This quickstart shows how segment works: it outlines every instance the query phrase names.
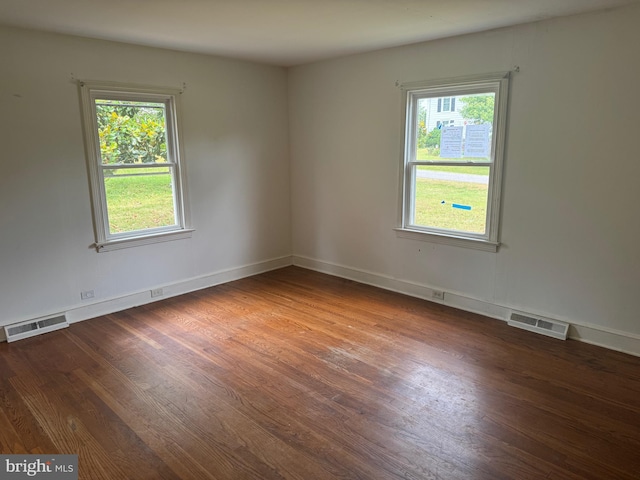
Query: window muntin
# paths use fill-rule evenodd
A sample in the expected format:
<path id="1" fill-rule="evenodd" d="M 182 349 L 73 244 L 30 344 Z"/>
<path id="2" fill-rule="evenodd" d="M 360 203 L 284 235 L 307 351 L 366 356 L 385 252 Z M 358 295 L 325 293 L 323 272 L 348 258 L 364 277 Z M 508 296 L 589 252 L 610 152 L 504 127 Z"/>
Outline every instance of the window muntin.
<path id="1" fill-rule="evenodd" d="M 184 207 L 184 175 L 179 146 L 176 103 L 178 91 L 164 89 L 88 84 L 81 84 L 87 151 L 92 190 L 96 236 L 96 246 L 99 251 L 110 245 L 138 244 L 151 243 L 139 240 L 163 241 L 166 236 L 188 231 L 187 213 Z"/>
<path id="2" fill-rule="evenodd" d="M 508 83 L 508 74 L 495 76 L 441 82 L 405 85 L 406 105 L 406 118 L 403 172 L 403 185 L 402 230 L 444 237 L 466 238 L 478 242 L 498 244 L 499 203 Z M 447 106 L 449 110 L 444 118 L 441 113 Z"/>

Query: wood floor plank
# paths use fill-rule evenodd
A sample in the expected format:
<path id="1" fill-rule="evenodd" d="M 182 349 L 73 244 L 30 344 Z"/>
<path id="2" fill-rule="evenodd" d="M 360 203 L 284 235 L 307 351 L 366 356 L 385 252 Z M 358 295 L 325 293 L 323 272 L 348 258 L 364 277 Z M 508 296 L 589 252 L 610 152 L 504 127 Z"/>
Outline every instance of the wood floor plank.
<path id="1" fill-rule="evenodd" d="M 79 453 L 81 479 L 292 479 L 564 479 L 640 479 L 640 359 L 578 342 L 554 340 L 509 327 L 502 322 L 338 278 L 290 267 L 83 322 L 56 332 L 10 344 L 0 344 L 0 452 L 5 453 Z"/>
<path id="2" fill-rule="evenodd" d="M 253 417 L 260 421 L 261 426 L 275 437 L 295 446 L 301 454 L 314 456 L 316 452 L 313 447 L 322 447 L 328 443 L 326 438 L 319 437 L 312 429 L 306 427 L 297 416 L 297 411 L 301 406 L 299 397 L 309 393 L 309 388 L 297 383 L 286 375 L 278 375 L 273 366 L 259 359 L 252 363 L 252 368 L 248 370 L 243 369 L 242 361 L 255 357 L 255 353 L 235 342 L 224 352 L 210 350 L 208 344 L 197 337 L 179 343 L 219 367 L 216 375 L 224 379 L 226 384 L 234 386 L 231 398 L 237 400 L 237 408 L 241 411 L 246 411 Z M 347 476 L 347 478 L 370 478 L 374 473 L 367 462 L 361 462 L 356 470 L 356 460 L 352 459 L 349 472 L 337 472 L 339 476 Z M 328 471 L 334 471 L 337 465 L 327 462 L 322 462 Z M 325 419 L 334 424 L 340 421 L 335 414 Z M 262 394 L 257 397 L 253 393 L 258 385 Z M 360 469 L 367 473 L 361 476 L 357 473 Z M 196 365 L 198 358 L 193 358 L 190 362 Z M 161 321 L 159 328 L 167 324 Z M 331 478 L 324 474 L 321 478 Z M 345 450 L 343 456 L 349 455 Z M 321 428 L 327 428 L 324 423 Z M 320 414 L 317 409 L 315 415 Z"/>
<path id="3" fill-rule="evenodd" d="M 43 432 L 42 428 L 38 423 L 29 410 L 23 399 L 10 383 L 10 379 L 15 377 L 0 378 L 0 407 L 2 416 L 9 424 L 3 430 L 2 436 L 7 445 L 3 445 L 2 452 L 8 447 L 10 452 L 23 453 L 30 453 L 42 450 L 52 453 L 58 453 L 50 438 Z"/>

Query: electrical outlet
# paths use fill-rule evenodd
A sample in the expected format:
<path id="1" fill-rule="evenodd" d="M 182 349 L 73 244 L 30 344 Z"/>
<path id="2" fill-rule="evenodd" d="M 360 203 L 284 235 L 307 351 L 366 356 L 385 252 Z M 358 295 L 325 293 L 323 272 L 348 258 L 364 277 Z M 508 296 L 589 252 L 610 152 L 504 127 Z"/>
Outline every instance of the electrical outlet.
<path id="1" fill-rule="evenodd" d="M 82 300 L 85 300 L 94 298 L 94 290 L 88 290 L 86 291 L 82 291 L 80 295 Z"/>
<path id="2" fill-rule="evenodd" d="M 439 290 L 432 290 L 432 298 L 435 299 L 440 300 L 444 300 L 444 292 Z"/>
<path id="3" fill-rule="evenodd" d="M 158 297 L 163 295 L 163 290 L 162 288 L 158 288 L 156 289 L 152 289 L 151 292 L 151 297 Z"/>

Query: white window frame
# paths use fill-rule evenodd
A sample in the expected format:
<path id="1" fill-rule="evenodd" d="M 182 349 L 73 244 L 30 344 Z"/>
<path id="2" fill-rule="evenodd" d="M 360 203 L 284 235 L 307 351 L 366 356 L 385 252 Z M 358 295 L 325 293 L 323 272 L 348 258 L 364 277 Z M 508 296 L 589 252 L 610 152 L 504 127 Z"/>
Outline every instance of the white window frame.
<path id="1" fill-rule="evenodd" d="M 90 183 L 95 235 L 96 239 L 94 246 L 99 253 L 118 249 L 186 238 L 190 237 L 193 231 L 191 227 L 186 192 L 186 175 L 183 152 L 179 133 L 180 89 L 122 84 L 106 82 L 90 82 L 80 81 L 79 85 L 82 110 L 85 145 Z M 175 219 L 176 225 L 113 234 L 109 232 L 108 213 L 104 177 L 104 167 L 101 162 L 95 99 L 135 101 L 161 103 L 165 105 L 167 153 L 167 162 L 159 165 L 168 167 L 172 173 Z"/>
<path id="2" fill-rule="evenodd" d="M 465 247 L 494 252 L 498 250 L 500 244 L 499 239 L 500 204 L 507 120 L 507 112 L 510 72 L 502 72 L 493 74 L 473 76 L 433 81 L 414 82 L 401 85 L 403 104 L 403 136 L 404 140 L 401 158 L 401 176 L 400 181 L 401 201 L 399 217 L 400 226 L 395 229 L 399 237 Z M 418 114 L 417 101 L 425 98 L 454 97 L 493 92 L 495 96 L 491 157 L 487 162 L 418 161 L 415 157 L 416 153 L 417 123 L 416 119 Z M 414 215 L 414 193 L 416 168 L 422 165 L 489 166 L 489 177 L 487 211 L 484 234 L 415 225 L 413 221 Z"/>

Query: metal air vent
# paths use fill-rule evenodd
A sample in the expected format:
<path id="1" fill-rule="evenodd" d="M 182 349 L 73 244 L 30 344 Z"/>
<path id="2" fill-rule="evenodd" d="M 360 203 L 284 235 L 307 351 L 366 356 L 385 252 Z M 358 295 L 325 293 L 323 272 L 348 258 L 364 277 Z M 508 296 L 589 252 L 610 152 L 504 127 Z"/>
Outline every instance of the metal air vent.
<path id="1" fill-rule="evenodd" d="M 65 315 L 62 314 L 35 320 L 28 321 L 10 325 L 4 327 L 5 335 L 6 333 L 7 342 L 11 342 L 68 327 L 68 322 Z"/>
<path id="2" fill-rule="evenodd" d="M 566 340 L 568 332 L 569 324 L 556 320 L 529 314 L 523 312 L 511 311 L 508 320 L 508 325 L 549 336 L 562 340 Z"/>

